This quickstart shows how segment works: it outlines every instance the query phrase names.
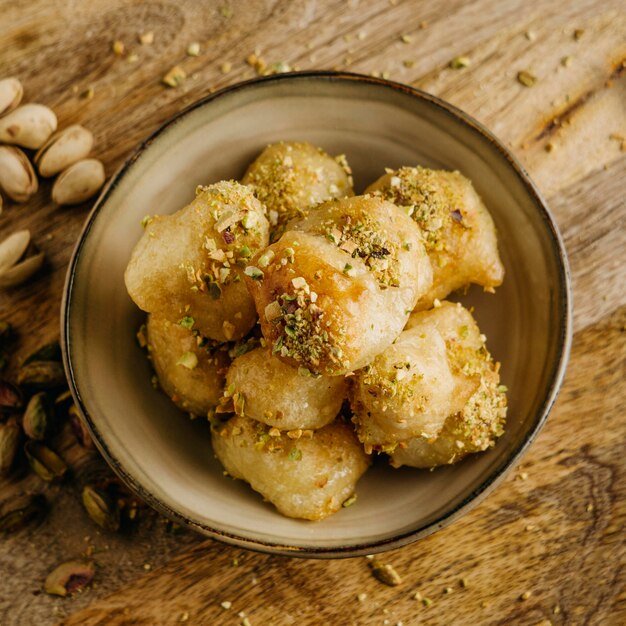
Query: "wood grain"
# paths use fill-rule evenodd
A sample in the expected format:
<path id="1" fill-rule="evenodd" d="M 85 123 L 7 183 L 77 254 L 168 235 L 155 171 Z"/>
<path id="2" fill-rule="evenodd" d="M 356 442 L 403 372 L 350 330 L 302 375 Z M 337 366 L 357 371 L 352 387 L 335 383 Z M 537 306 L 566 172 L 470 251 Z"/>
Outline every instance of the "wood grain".
<path id="1" fill-rule="evenodd" d="M 80 486 L 95 472 L 107 471 L 96 454 L 83 451 L 66 428 L 54 443 L 72 467 L 73 479 L 60 486 L 45 487 L 37 477 L 18 474 L 0 483 L 0 500 L 25 490 L 43 490 L 52 504 L 50 516 L 43 524 L 3 539 L 0 545 L 0 624 L 175 624 L 239 624 L 244 610 L 253 624 L 472 624 L 623 624 L 626 620 L 624 524 L 626 517 L 626 482 L 624 456 L 626 397 L 626 207 L 624 197 L 626 160 L 621 143 L 610 135 L 626 136 L 626 15 L 622 2 L 487 0 L 464 2 L 317 0 L 204 3 L 194 2 L 135 2 L 124 0 L 0 2 L 0 76 L 17 75 L 25 85 L 27 99 L 54 107 L 62 127 L 76 122 L 86 125 L 96 136 L 94 153 L 112 174 L 135 145 L 172 114 L 213 90 L 255 75 L 244 59 L 257 48 L 268 63 L 283 61 L 301 69 L 334 68 L 387 75 L 445 98 L 475 116 L 512 147 L 548 199 L 565 238 L 573 274 L 576 332 L 570 368 L 560 397 L 547 425 L 515 474 L 528 473 L 527 480 L 511 477 L 485 502 L 454 525 L 414 545 L 385 555 L 405 579 L 401 587 L 386 588 L 371 577 L 364 558 L 320 563 L 244 552 L 187 533 L 171 535 L 156 514 L 143 510 L 135 527 L 117 535 L 96 529 L 80 508 Z M 19 331 L 9 372 L 13 372 L 19 357 L 58 335 L 58 318 L 65 268 L 90 205 L 60 210 L 50 203 L 50 182 L 26 205 L 9 205 L 0 217 L 0 238 L 19 228 L 29 227 L 48 259 L 45 271 L 28 285 L 0 295 L 0 318 L 10 318 Z M 58 562 L 82 554 L 91 545 L 99 568 L 94 587 L 71 599 L 56 599 L 39 592 L 45 575 Z M 183 66 L 189 75 L 182 87 L 167 90 L 159 80 L 175 63 Z M 110 52 L 115 38 L 139 58 L 135 64 Z M 515 78 L 521 69 L 538 76 L 533 88 L 522 87 Z M 472 63 L 464 70 L 450 70 L 448 63 L 456 55 L 467 55 Z M 140 46 L 136 36 L 150 30 L 156 34 L 152 46 Z M 193 40 L 201 44 L 200 57 L 186 57 L 185 50 Z M 416 590 L 434 602 L 429 608 L 413 598 Z M 92 100 L 80 96 L 90 86 L 95 90 Z M 220 69 L 224 61 L 233 65 L 227 74 Z M 233 603 L 232 610 L 220 608 L 225 599 Z"/>

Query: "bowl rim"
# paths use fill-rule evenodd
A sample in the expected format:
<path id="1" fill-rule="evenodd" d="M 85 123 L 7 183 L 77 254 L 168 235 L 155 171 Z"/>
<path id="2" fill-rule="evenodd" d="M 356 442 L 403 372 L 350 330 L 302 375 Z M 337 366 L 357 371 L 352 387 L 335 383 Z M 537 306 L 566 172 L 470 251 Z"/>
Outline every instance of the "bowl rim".
<path id="1" fill-rule="evenodd" d="M 545 423 L 561 387 L 570 353 L 572 337 L 572 305 L 571 278 L 564 242 L 546 202 L 525 169 L 513 154 L 493 133 L 467 113 L 434 95 L 408 85 L 381 78 L 349 72 L 325 70 L 312 70 L 286 73 L 250 79 L 227 86 L 198 100 L 169 118 L 137 146 L 112 176 L 100 194 L 85 222 L 69 262 L 61 305 L 61 343 L 64 366 L 70 390 L 85 423 L 98 449 L 115 473 L 140 497 L 166 517 L 204 535 L 228 544 L 265 553 L 314 558 L 347 558 L 395 549 L 413 542 L 449 525 L 479 503 L 497 487 L 516 464 L 536 437 Z M 439 109 L 488 141 L 508 163 L 532 199 L 543 220 L 550 237 L 551 248 L 558 262 L 559 278 L 557 304 L 560 310 L 560 331 L 557 345 L 558 355 L 548 377 L 550 382 L 532 426 L 526 435 L 514 448 L 510 456 L 452 509 L 443 513 L 433 521 L 392 537 L 348 546 L 295 546 L 249 538 L 217 529 L 186 517 L 172 508 L 137 481 L 109 449 L 83 402 L 72 364 L 69 325 L 74 281 L 82 250 L 98 214 L 129 168 L 160 135 L 189 113 L 229 94 L 267 84 L 310 79 L 348 83 L 360 82 L 408 95 Z"/>

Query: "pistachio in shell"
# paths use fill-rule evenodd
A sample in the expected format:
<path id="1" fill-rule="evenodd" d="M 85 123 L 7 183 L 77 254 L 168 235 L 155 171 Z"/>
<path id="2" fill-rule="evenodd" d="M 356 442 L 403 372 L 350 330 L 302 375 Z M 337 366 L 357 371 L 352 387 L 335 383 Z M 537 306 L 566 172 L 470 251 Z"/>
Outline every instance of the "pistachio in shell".
<path id="1" fill-rule="evenodd" d="M 104 183 L 106 177 L 103 164 L 98 159 L 82 159 L 73 164 L 61 173 L 54 183 L 52 190 L 52 200 L 59 205 L 73 205 L 82 203 L 97 193 Z"/>
<path id="2" fill-rule="evenodd" d="M 382 583 L 389 586 L 397 586 L 402 583 L 402 579 L 393 566 L 374 559 L 369 564 L 371 570 L 374 577 Z"/>
<path id="3" fill-rule="evenodd" d="M 30 440 L 25 444 L 24 449 L 28 462 L 31 468 L 39 477 L 48 482 L 61 479 L 67 471 L 67 466 L 61 457 L 55 452 L 38 441 Z"/>
<path id="4" fill-rule="evenodd" d="M 34 170 L 28 158 L 24 152 L 17 147 L 9 146 L 0 146 L 0 189 L 16 202 L 25 202 L 38 191 L 38 180 Z"/>
<path id="5" fill-rule="evenodd" d="M 81 590 L 91 583 L 95 575 L 95 564 L 89 560 L 71 560 L 59 565 L 49 573 L 44 582 L 44 589 L 47 594 L 65 597 Z"/>
<path id="6" fill-rule="evenodd" d="M 32 396 L 28 402 L 23 417 L 22 426 L 25 433 L 30 439 L 41 441 L 45 439 L 50 433 L 52 429 L 53 414 L 50 400 L 45 392 L 39 392 Z"/>
<path id="7" fill-rule="evenodd" d="M 94 445 L 91 436 L 80 415 L 76 405 L 72 404 L 68 411 L 70 418 L 70 424 L 76 438 L 81 446 L 87 449 L 93 449 Z"/>
<path id="8" fill-rule="evenodd" d="M 47 499 L 41 494 L 28 494 L 10 498 L 4 501 L 0 507 L 0 532 L 5 532 L 7 533 L 16 531 L 31 523 L 42 519 L 47 510 Z"/>
<path id="9" fill-rule="evenodd" d="M 30 230 L 18 230 L 0 242 L 0 273 L 14 266 L 25 254 L 29 246 L 31 239 Z"/>
<path id="10" fill-rule="evenodd" d="M 80 125 L 72 125 L 52 135 L 39 150 L 34 158 L 34 162 L 41 176 L 46 177 L 54 176 L 78 161 L 87 157 L 93 146 L 93 135 L 89 130 Z"/>
<path id="11" fill-rule="evenodd" d="M 0 413 L 14 411 L 18 409 L 22 406 L 22 394 L 19 388 L 5 380 L 0 379 Z"/>
<path id="12" fill-rule="evenodd" d="M 111 531 L 117 531 L 120 526 L 120 511 L 116 502 L 104 491 L 96 487 L 87 484 L 83 489 L 82 494 L 82 501 L 85 509 L 90 517 L 98 526 Z"/>
<path id="13" fill-rule="evenodd" d="M 30 278 L 42 267 L 45 257 L 44 252 L 39 252 L 25 259 L 11 268 L 0 272 L 0 288 L 9 288 L 16 287 L 20 285 Z"/>
<path id="14" fill-rule="evenodd" d="M 25 359 L 22 364 L 25 365 L 32 362 L 39 361 L 61 361 L 61 349 L 58 340 L 55 340 L 39 348 Z"/>
<path id="15" fill-rule="evenodd" d="M 14 77 L 10 77 L 0 80 L 0 116 L 7 114 L 14 110 L 21 102 L 23 95 L 23 87 L 20 81 Z"/>
<path id="16" fill-rule="evenodd" d="M 31 149 L 39 149 L 57 128 L 57 118 L 53 111 L 46 105 L 32 103 L 17 107 L 11 112 L 0 118 L 0 142 L 17 145 Z"/>
<path id="17" fill-rule="evenodd" d="M 21 429 L 17 420 L 13 417 L 6 422 L 0 425 L 0 476 L 5 476 L 9 474 L 14 464 L 19 447 L 21 436 Z"/>
<path id="18" fill-rule="evenodd" d="M 55 361 L 34 361 L 22 365 L 19 369 L 17 375 L 17 381 L 19 385 L 26 385 L 43 388 L 53 388 L 60 387 L 66 384 L 66 379 L 62 363 Z"/>

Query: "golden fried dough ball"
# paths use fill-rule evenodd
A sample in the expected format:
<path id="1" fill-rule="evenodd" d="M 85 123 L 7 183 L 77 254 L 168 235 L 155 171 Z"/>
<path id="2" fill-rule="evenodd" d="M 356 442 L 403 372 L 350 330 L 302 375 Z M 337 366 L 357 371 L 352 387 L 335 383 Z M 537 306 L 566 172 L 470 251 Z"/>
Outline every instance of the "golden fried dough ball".
<path id="1" fill-rule="evenodd" d="M 267 207 L 271 225 L 271 241 L 278 239 L 284 230 L 286 222 L 292 218 L 305 216 L 310 208 L 329 200 L 353 195 L 351 171 L 343 154 L 333 159 L 323 150 L 305 142 L 281 142 L 269 145 L 249 167 L 242 182 L 252 187 L 260 201 Z"/>
<path id="2" fill-rule="evenodd" d="M 291 223 L 281 239 L 257 255 L 245 271 L 247 284 L 255 301 L 263 334 L 275 354 L 289 364 L 329 376 L 345 374 L 368 363 L 400 334 L 416 301 L 430 287 L 431 269 L 418 228 L 404 213 L 392 204 L 373 197 L 353 197 L 321 205 L 305 219 Z"/>
<path id="3" fill-rule="evenodd" d="M 160 316 L 150 314 L 147 323 L 147 339 L 149 354 L 161 387 L 177 406 L 183 410 L 198 416 L 206 416 L 218 403 L 223 392 L 225 376 L 230 360 L 224 345 L 220 346 L 197 335 L 183 325 L 171 322 Z"/>
<path id="4" fill-rule="evenodd" d="M 445 342 L 438 332 L 426 333 L 418 328 L 402 332 L 396 341 L 374 359 L 372 363 L 359 370 L 351 378 L 350 401 L 359 438 L 370 453 L 372 449 L 387 451 L 393 449 L 399 441 L 420 435 L 430 439 L 436 437 L 450 414 L 463 406 L 455 396 L 455 380 L 448 361 Z"/>
<path id="5" fill-rule="evenodd" d="M 212 427 L 212 440 L 214 452 L 229 474 L 235 478 L 243 479 L 286 516 L 311 520 L 320 520 L 337 511 L 354 492 L 356 484 L 369 465 L 369 460 L 358 441 L 351 426 L 339 420 L 311 433 L 310 437 L 293 439 L 284 434 L 270 436 L 270 427 L 247 417 L 235 416 L 223 425 Z"/>
<path id="6" fill-rule="evenodd" d="M 451 292 L 472 283 L 478 284 L 491 291 L 503 282 L 504 268 L 498 255 L 496 232 L 491 216 L 469 180 L 457 171 L 433 170 L 421 167 L 403 167 L 396 171 L 390 171 L 369 186 L 366 191 L 391 201 L 405 210 L 419 226 L 423 232 L 427 251 L 431 259 L 433 271 L 433 284 L 431 290 L 418 301 L 416 310 L 428 309 L 435 299 L 443 299 Z"/>
<path id="7" fill-rule="evenodd" d="M 186 316 L 193 318 L 193 327 L 206 337 L 218 341 L 238 339 L 247 333 L 257 321 L 254 305 L 242 279 L 243 268 L 252 255 L 267 245 L 269 225 L 264 215 L 264 208 L 249 188 L 233 181 L 223 181 L 207 187 L 198 187 L 195 199 L 187 206 L 172 215 L 154 217 L 147 225 L 144 233 L 134 249 L 125 274 L 126 287 L 130 296 L 140 308 L 175 322 Z"/>
<path id="8" fill-rule="evenodd" d="M 340 411 L 343 401 L 347 396 L 347 384 L 344 377 L 312 376 L 308 370 L 298 369 L 284 363 L 265 348 L 257 348 L 235 359 L 228 370 L 227 377 L 226 393 L 234 399 L 234 409 L 246 416 L 282 430 L 291 431 L 302 429 L 319 429 L 333 421 Z"/>
<path id="9" fill-rule="evenodd" d="M 417 313 L 412 316 L 409 325 L 413 331 L 421 329 L 427 332 L 437 329 L 445 341 L 451 368 L 458 380 L 464 381 L 465 389 L 472 389 L 469 399 L 459 411 L 449 416 L 437 438 L 432 440 L 420 436 L 402 443 L 391 453 L 392 464 L 397 467 L 404 465 L 426 468 L 458 462 L 468 454 L 483 451 L 494 445 L 497 438 L 503 434 L 507 406 L 505 388 L 500 385 L 499 364 L 494 362 L 485 345 L 485 340 L 470 312 L 459 304 L 443 302 L 441 307 L 427 312 Z"/>

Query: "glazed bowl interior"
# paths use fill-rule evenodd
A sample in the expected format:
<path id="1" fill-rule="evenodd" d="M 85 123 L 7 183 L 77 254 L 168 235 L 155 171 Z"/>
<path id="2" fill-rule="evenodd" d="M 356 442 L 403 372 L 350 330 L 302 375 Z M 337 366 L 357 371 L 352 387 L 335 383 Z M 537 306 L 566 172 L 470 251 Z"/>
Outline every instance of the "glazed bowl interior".
<path id="1" fill-rule="evenodd" d="M 201 102 L 169 123 L 141 146 L 103 193 L 86 226 L 68 272 L 63 326 L 66 366 L 76 398 L 101 451 L 116 471 L 155 507 L 205 533 L 236 544 L 279 553 L 330 556 L 363 554 L 401 545 L 446 524 L 477 501 L 511 466 L 539 429 L 556 395 L 567 357 L 570 330 L 567 267 L 557 231 L 531 183 L 501 145 L 468 118 L 434 98 L 391 83 L 352 75 L 312 73 L 277 77 L 238 85 Z M 357 193 L 383 173 L 383 168 L 417 164 L 459 170 L 471 179 L 495 219 L 507 279 L 493 296 L 474 288 L 458 299 L 472 305 L 493 356 L 502 363 L 502 382 L 509 387 L 509 414 L 506 432 L 494 449 L 449 467 L 430 472 L 406 468 L 395 470 L 378 461 L 357 485 L 358 503 L 319 523 L 285 518 L 244 483 L 225 478 L 212 453 L 207 421 L 191 421 L 151 384 L 151 369 L 134 336 L 144 317 L 127 295 L 122 277 L 133 247 L 143 232 L 140 223 L 144 215 L 172 213 L 192 199 L 196 185 L 242 176 L 247 164 L 269 143 L 281 140 L 306 140 L 334 154 L 345 153 L 353 169 Z"/>

